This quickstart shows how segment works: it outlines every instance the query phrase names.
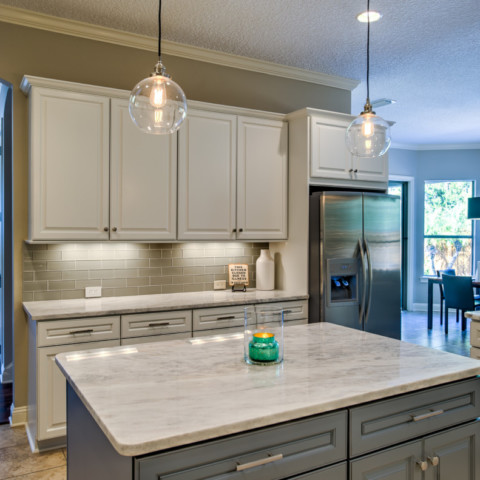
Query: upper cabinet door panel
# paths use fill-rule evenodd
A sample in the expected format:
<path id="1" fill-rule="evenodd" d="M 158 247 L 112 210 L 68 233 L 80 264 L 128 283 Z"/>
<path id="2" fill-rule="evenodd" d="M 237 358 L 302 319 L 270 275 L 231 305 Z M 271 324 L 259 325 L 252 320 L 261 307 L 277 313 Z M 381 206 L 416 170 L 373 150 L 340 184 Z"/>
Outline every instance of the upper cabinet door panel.
<path id="1" fill-rule="evenodd" d="M 236 141 L 236 116 L 227 114 L 190 109 L 187 118 L 179 132 L 178 181 L 178 240 L 235 240 L 235 215 Z"/>
<path id="2" fill-rule="evenodd" d="M 129 114 L 127 100 L 111 99 L 110 196 L 110 240 L 172 240 L 176 238 L 176 182 L 177 134 L 165 135 L 154 135 L 144 133 L 134 125 Z"/>
<path id="3" fill-rule="evenodd" d="M 340 120 L 332 119 L 324 119 L 313 116 L 310 118 L 311 128 L 310 176 L 349 180 L 351 177 L 351 156 L 346 146 L 345 139 L 345 134 L 348 124 Z"/>
<path id="4" fill-rule="evenodd" d="M 372 158 L 365 158 L 353 157 L 352 164 L 355 174 L 355 178 L 359 180 L 372 181 L 379 181 L 388 182 L 388 152 L 381 156 Z"/>
<path id="5" fill-rule="evenodd" d="M 288 124 L 282 121 L 245 117 L 238 117 L 237 198 L 237 239 L 287 239 L 288 159 Z"/>
<path id="6" fill-rule="evenodd" d="M 34 240 L 97 240 L 108 239 L 108 232 L 103 231 L 108 225 L 109 145 L 109 99 L 105 97 L 43 88 L 32 90 L 30 106 L 30 167 L 31 171 L 30 198 L 30 238 Z"/>

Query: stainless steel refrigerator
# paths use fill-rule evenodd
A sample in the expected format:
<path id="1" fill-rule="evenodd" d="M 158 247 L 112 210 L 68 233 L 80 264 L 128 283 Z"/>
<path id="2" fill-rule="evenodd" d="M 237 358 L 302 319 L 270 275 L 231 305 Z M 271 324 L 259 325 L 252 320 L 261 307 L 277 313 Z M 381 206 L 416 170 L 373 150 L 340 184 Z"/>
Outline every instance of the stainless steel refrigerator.
<path id="1" fill-rule="evenodd" d="M 401 321 L 401 300 L 400 271 L 401 262 L 400 201 L 399 197 L 383 194 L 347 192 L 317 192 L 310 195 L 309 250 L 309 322 L 326 321 L 394 338 L 400 339 Z"/>

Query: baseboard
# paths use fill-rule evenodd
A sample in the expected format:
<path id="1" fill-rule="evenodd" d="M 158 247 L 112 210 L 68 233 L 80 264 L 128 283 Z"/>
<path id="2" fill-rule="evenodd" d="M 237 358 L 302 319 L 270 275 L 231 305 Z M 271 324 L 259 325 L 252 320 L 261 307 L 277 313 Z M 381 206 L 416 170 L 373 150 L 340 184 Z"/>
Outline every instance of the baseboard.
<path id="1" fill-rule="evenodd" d="M 426 303 L 414 303 L 413 306 L 413 311 L 423 312 L 427 312 L 428 310 L 428 304 Z M 437 312 L 441 311 L 440 310 L 440 305 L 438 304 L 434 304 L 432 310 L 432 311 Z"/>
<path id="2" fill-rule="evenodd" d="M 27 423 L 28 408 L 26 406 L 20 407 L 14 407 L 14 404 L 12 404 L 11 408 L 10 425 L 13 427 L 24 425 Z"/>

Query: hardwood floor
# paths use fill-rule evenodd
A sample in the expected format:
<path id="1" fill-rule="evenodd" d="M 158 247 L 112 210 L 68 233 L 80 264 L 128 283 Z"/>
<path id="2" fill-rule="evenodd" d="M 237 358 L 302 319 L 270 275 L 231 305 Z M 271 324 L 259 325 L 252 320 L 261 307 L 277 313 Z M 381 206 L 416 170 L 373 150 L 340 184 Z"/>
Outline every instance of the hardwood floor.
<path id="1" fill-rule="evenodd" d="M 433 312 L 433 326 L 432 330 L 427 330 L 427 316 L 426 312 L 402 312 L 402 328 L 401 339 L 406 342 L 413 343 L 440 350 L 465 356 L 470 356 L 470 319 L 467 319 L 467 328 L 463 333 L 461 330 L 461 322 L 456 324 L 454 310 L 449 316 L 449 332 L 446 336 L 442 326 L 440 326 L 439 312 Z"/>
<path id="2" fill-rule="evenodd" d="M 8 424 L 0 426 L 0 480 L 10 479 L 21 480 L 66 480 L 66 449 L 60 449 L 38 454 L 31 454 L 24 428 L 20 427 L 12 428 Z M 462 333 L 460 324 L 456 323 L 452 314 L 449 328 L 449 334 L 445 335 L 443 330 L 440 326 L 438 313 L 434 313 L 432 330 L 427 330 L 427 314 L 422 312 L 402 312 L 402 340 L 413 343 L 469 357 L 469 319 L 467 325 L 467 330 Z M 0 407 L 8 404 L 8 409 L 11 402 L 11 388 L 4 389 L 0 384 Z"/>

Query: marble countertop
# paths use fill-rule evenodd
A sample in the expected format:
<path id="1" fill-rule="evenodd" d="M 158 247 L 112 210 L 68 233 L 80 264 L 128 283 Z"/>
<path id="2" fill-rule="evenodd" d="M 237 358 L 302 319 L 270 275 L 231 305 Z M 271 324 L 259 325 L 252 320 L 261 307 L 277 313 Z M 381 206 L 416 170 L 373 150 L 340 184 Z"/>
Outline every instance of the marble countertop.
<path id="1" fill-rule="evenodd" d="M 86 299 L 39 301 L 33 302 L 24 302 L 23 307 L 29 319 L 36 321 L 69 318 L 76 318 L 146 312 L 153 312 L 235 305 L 242 304 L 250 304 L 308 299 L 308 295 L 277 290 L 269 291 L 259 291 L 251 289 L 246 292 L 232 292 L 232 290 L 149 295 L 92 298 Z"/>
<path id="2" fill-rule="evenodd" d="M 243 359 L 243 334 L 171 341 L 72 353 L 60 353 L 56 358 L 58 365 L 118 453 L 130 456 L 139 455 L 274 424 L 465 378 L 480 375 L 480 361 L 328 323 L 285 327 L 285 361 L 280 365 L 260 366 L 247 365 Z"/>
<path id="3" fill-rule="evenodd" d="M 472 311 L 468 312 L 465 312 L 465 316 L 468 318 L 470 318 L 475 321 L 480 321 L 480 311 Z"/>

